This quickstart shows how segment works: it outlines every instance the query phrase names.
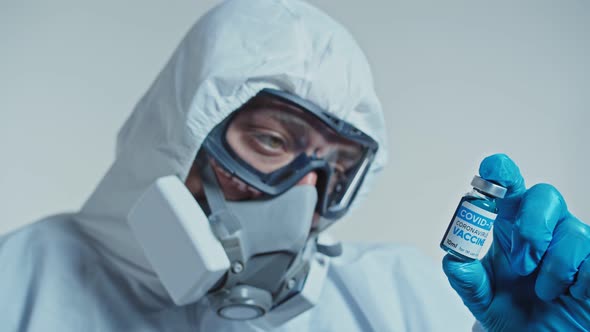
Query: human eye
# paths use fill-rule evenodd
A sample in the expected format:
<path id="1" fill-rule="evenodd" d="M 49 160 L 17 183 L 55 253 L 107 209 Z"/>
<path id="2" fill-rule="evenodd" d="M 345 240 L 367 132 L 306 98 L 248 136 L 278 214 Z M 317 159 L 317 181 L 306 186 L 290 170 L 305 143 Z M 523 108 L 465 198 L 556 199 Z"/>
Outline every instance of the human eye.
<path id="1" fill-rule="evenodd" d="M 285 152 L 287 149 L 287 143 L 285 139 L 278 135 L 264 132 L 257 132 L 252 135 L 254 140 L 258 147 L 264 150 L 264 152 L 277 153 Z"/>

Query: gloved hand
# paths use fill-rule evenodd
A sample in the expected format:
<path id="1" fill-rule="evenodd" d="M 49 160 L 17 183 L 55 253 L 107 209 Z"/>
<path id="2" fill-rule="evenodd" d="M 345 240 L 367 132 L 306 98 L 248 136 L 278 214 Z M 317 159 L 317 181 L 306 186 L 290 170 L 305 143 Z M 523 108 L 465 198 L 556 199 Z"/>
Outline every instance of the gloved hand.
<path id="1" fill-rule="evenodd" d="M 443 268 L 452 286 L 478 321 L 489 331 L 590 331 L 590 227 L 568 212 L 563 196 L 552 186 L 547 184 L 538 184 L 527 190 L 519 170 L 515 163 L 505 155 L 499 154 L 484 158 L 479 171 L 482 178 L 496 182 L 508 188 L 506 197 L 498 201 L 499 213 L 494 225 L 492 246 L 482 261 L 462 262 L 448 254 L 443 260 Z"/>

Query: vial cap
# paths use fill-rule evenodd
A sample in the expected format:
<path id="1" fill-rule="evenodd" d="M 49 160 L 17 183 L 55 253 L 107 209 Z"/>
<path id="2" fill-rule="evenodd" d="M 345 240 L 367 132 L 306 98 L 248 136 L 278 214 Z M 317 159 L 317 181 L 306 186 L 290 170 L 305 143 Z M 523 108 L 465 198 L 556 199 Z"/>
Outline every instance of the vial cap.
<path id="1" fill-rule="evenodd" d="M 501 186 L 493 183 L 482 178 L 478 176 L 474 176 L 474 177 L 470 185 L 480 191 L 490 195 L 497 198 L 503 198 L 507 192 L 507 188 Z"/>

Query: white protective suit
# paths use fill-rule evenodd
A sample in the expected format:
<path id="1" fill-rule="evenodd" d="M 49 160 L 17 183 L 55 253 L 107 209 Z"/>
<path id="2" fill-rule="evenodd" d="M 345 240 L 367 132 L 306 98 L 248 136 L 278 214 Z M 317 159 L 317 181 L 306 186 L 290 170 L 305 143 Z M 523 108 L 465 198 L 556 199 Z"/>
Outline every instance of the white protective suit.
<path id="1" fill-rule="evenodd" d="M 386 141 L 381 107 L 374 91 L 370 70 L 364 55 L 348 32 L 327 16 L 309 5 L 298 1 L 237 0 L 225 2 L 207 14 L 191 29 L 145 96 L 140 101 L 118 135 L 116 160 L 79 213 L 49 217 L 0 238 L 0 331 L 257 331 L 250 323 L 229 321 L 220 318 L 202 301 L 184 306 L 174 305 L 147 261 L 126 222 L 128 212 L 138 198 L 156 178 L 172 174 L 184 180 L 203 140 L 214 126 L 263 88 L 268 87 L 289 91 L 310 100 L 369 134 L 379 142 L 380 149 L 359 196 L 360 200 L 385 162 Z M 466 331 L 471 329 L 473 319 L 448 284 L 440 267 L 413 249 L 392 245 L 345 245 L 343 255 L 333 260 L 317 306 L 283 325 L 278 331 Z"/>

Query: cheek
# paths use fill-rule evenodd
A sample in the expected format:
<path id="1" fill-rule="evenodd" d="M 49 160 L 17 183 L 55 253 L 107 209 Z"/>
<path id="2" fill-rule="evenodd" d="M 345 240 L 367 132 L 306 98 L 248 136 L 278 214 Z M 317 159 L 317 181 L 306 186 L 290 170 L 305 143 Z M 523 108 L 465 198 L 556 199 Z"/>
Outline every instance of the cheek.
<path id="1" fill-rule="evenodd" d="M 199 174 L 193 168 L 190 172 L 185 181 L 185 185 L 189 191 L 194 197 L 199 198 L 199 199 L 204 197 L 202 182 Z"/>

